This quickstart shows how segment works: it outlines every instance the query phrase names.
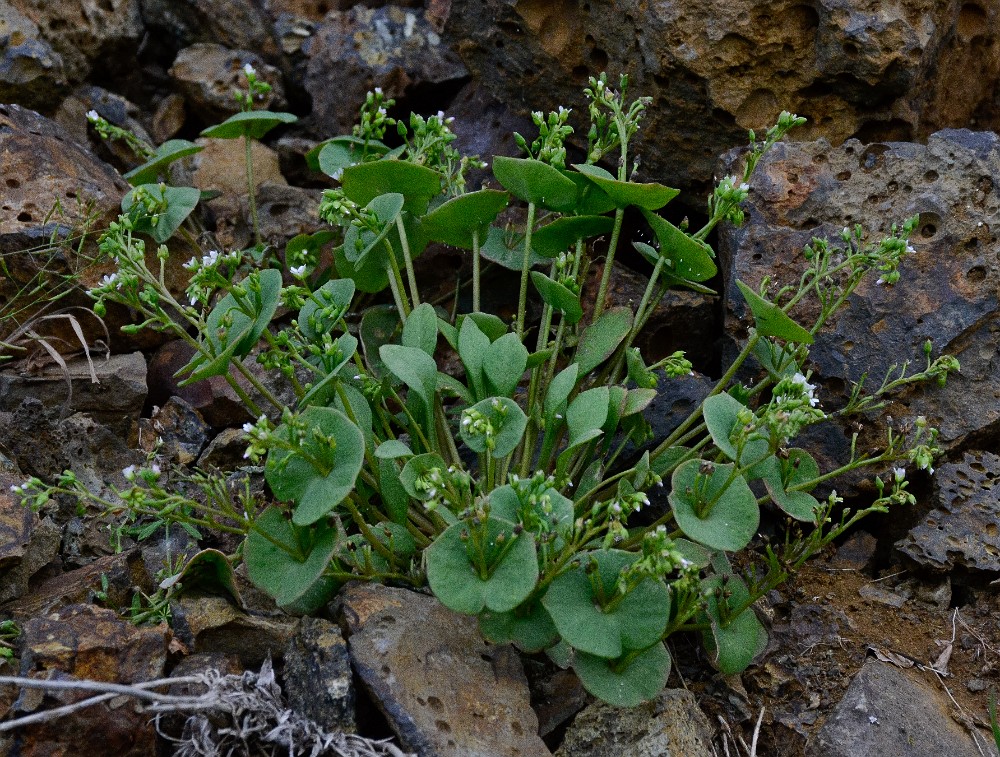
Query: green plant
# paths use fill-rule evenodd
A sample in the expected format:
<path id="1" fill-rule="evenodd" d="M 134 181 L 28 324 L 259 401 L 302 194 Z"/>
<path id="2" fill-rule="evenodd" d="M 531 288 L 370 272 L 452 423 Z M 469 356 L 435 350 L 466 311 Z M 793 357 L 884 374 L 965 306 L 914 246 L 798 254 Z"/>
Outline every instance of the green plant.
<path id="1" fill-rule="evenodd" d="M 246 425 L 249 459 L 264 461 L 264 474 L 277 502 L 263 508 L 249 496 L 237 502 L 211 475 L 201 477 L 201 500 L 174 493 L 147 467 L 131 487 L 100 503 L 112 512 L 246 533 L 243 555 L 251 579 L 291 610 L 308 613 L 322 605 L 342 581 L 354 577 L 428 586 L 447 607 L 478 616 L 484 636 L 572 665 L 589 691 L 608 702 L 629 706 L 657 695 L 672 664 L 664 641 L 679 631 L 699 632 L 716 667 L 731 674 L 746 668 L 767 639 L 751 605 L 863 516 L 912 501 L 902 465 L 930 468 L 937 433 L 920 417 L 906 431 L 891 431 L 882 450 L 866 454 L 855 449 L 839 467 L 823 472 L 808 451 L 791 446 L 801 429 L 839 415 L 877 408 L 887 393 L 913 381 L 946 379 L 958 361 L 927 352 L 924 370 L 896 369 L 869 395 L 858 385 L 846 409 L 829 414 L 820 407 L 806 364 L 813 337 L 871 270 L 894 284 L 915 218 L 870 242 L 860 229 L 846 230 L 839 244 L 817 239 L 806 249 L 800 282 L 772 292 L 766 279 L 757 291 L 737 282 L 755 323 L 742 349 L 700 406 L 654 447 L 643 412 L 657 395 L 657 385 L 692 370 L 681 352 L 648 367 L 634 341 L 669 286 L 705 292 L 718 271 L 706 235 L 721 221 L 740 223 L 752 171 L 763 154 L 801 119 L 784 112 L 760 142 L 752 132 L 742 175 L 722 179 L 709 198 L 707 224 L 691 233 L 657 214 L 678 192 L 662 184 L 637 182 L 628 149 L 649 100 L 626 101 L 627 77 L 614 90 L 603 76 L 591 79 L 587 160 L 567 168 L 568 110 L 534 114 L 539 139 L 515 138 L 527 157 L 493 159 L 493 174 L 504 189 L 466 190 L 464 172 L 479 160 L 460 157 L 451 146 L 454 136 L 444 114 L 395 123 L 380 92 L 369 93 L 354 134 L 326 141 L 307 160 L 341 183 L 325 193 L 320 212 L 334 234 L 291 242 L 285 252 L 288 277 L 252 251 L 210 252 L 190 260 L 189 305 L 178 302 L 163 284 L 164 241 L 190 211 L 188 199 L 167 187 L 139 187 L 118 223 L 103 236 L 102 249 L 118 263 L 118 276 L 93 292 L 99 311 L 105 300 L 125 302 L 146 319 L 138 326 L 170 330 L 197 350 L 185 371 L 188 381 L 224 375 L 259 420 Z M 451 316 L 422 299 L 414 262 L 432 241 L 467 249 L 472 253 L 473 312 Z M 642 211 L 658 245 L 634 244 L 653 268 L 637 309 L 606 306 L 610 272 L 627 207 Z M 877 478 L 878 498 L 860 510 L 843 509 L 835 490 L 820 500 L 811 493 L 821 483 L 860 467 L 894 468 L 888 484 Z M 518 308 L 513 324 L 480 310 L 482 260 L 520 272 Z M 737 572 L 728 557 L 753 547 L 764 504 L 793 523 L 783 544 L 761 544 L 752 568 Z M 284 376 L 298 396 L 296 407 L 284 407 L 243 363 L 257 345 L 260 362 Z M 611 233 L 593 312 L 587 313 L 580 296 L 593 251 L 587 240 Z M 34 479 L 18 489 L 37 504 L 56 491 L 90 497 L 67 473 L 53 488 Z M 633 513 L 648 505 L 650 488 L 667 485 L 669 505 L 647 526 L 630 525 Z M 373 305 L 353 318 L 358 295 L 389 290 L 392 306 Z M 544 305 L 533 339 L 526 309 L 530 282 Z M 436 358 L 447 348 L 457 355 L 465 375 L 442 374 Z M 160 274 L 146 266 L 144 234 L 159 242 Z M 817 314 L 807 328 L 793 318 L 807 296 Z M 234 369 L 254 386 L 263 408 L 230 375 Z M 748 387 L 735 382 L 739 371 L 754 366 L 756 378 Z M 403 144 L 392 149 L 381 140 L 393 124 Z M 494 225 L 513 197 L 515 223 Z M 332 265 L 323 265 L 320 248 L 336 240 Z M 614 175 L 596 163 L 617 156 Z M 291 319 L 276 318 L 280 305 L 294 313 Z"/>

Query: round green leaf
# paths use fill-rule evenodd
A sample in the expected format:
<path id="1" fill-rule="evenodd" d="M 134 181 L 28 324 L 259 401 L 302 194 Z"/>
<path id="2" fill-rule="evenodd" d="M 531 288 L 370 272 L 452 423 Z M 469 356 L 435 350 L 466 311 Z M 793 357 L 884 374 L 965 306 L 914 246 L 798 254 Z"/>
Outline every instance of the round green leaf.
<path id="1" fill-rule="evenodd" d="M 771 336 L 802 344 L 812 344 L 814 340 L 812 335 L 788 316 L 781 308 L 761 297 L 743 282 L 736 280 L 736 285 L 740 290 L 750 309 L 753 316 L 757 332 L 764 336 Z"/>
<path id="2" fill-rule="evenodd" d="M 335 180 L 340 180 L 343 170 L 352 165 L 363 162 L 366 156 L 382 156 L 389 150 L 382 142 L 351 136 L 338 136 L 323 142 L 306 153 L 305 158 L 310 169 L 314 171 L 321 171 Z"/>
<path id="3" fill-rule="evenodd" d="M 549 526 L 557 531 L 569 530 L 572 526 L 574 513 L 573 502 L 553 488 L 546 489 L 544 495 L 547 499 L 544 512 L 541 508 L 544 503 L 540 500 L 534 504 L 522 502 L 512 486 L 506 485 L 493 490 L 489 498 L 491 515 L 509 521 L 526 525 L 525 508 L 529 509 L 539 518 L 548 521 Z"/>
<path id="4" fill-rule="evenodd" d="M 365 440 L 362 431 L 341 411 L 328 407 L 309 406 L 298 417 L 310 429 L 334 440 L 331 445 L 307 432 L 305 440 L 300 444 L 311 460 L 292 450 L 273 450 L 269 453 L 265 467 L 265 477 L 277 499 L 294 501 L 293 522 L 297 525 L 310 525 L 320 520 L 333 509 L 352 491 L 363 464 Z M 294 431 L 286 424 L 281 424 L 273 433 L 290 442 Z"/>
<path id="5" fill-rule="evenodd" d="M 640 183 L 618 180 L 609 172 L 597 166 L 588 164 L 574 164 L 574 168 L 604 191 L 617 208 L 633 206 L 649 210 L 658 210 L 679 194 L 679 190 L 656 183 Z"/>
<path id="6" fill-rule="evenodd" d="M 524 236 L 520 234 L 509 234 L 503 229 L 496 227 L 490 227 L 484 240 L 480 239 L 481 245 L 480 252 L 482 257 L 507 269 L 521 271 L 524 258 Z M 548 262 L 546 258 L 542 257 L 533 247 L 529 258 L 529 267 Z"/>
<path id="7" fill-rule="evenodd" d="M 507 207 L 509 195 L 504 191 L 484 189 L 461 195 L 445 202 L 426 215 L 423 220 L 423 230 L 430 240 L 466 249 L 473 249 L 473 234 L 478 231 L 480 245 L 486 241 L 489 226 L 500 212 Z"/>
<path id="8" fill-rule="evenodd" d="M 532 237 L 532 250 L 545 258 L 554 258 L 574 245 L 578 240 L 586 239 L 608 233 L 612 230 L 614 223 L 612 218 L 601 216 L 571 216 L 557 219 L 534 231 Z"/>
<path id="9" fill-rule="evenodd" d="M 388 286 L 388 275 L 386 267 L 387 258 L 377 254 L 370 254 L 355 263 L 347 259 L 345 252 L 345 245 L 339 245 L 334 250 L 334 264 L 339 277 L 353 280 L 358 290 L 367 293 L 379 293 Z"/>
<path id="10" fill-rule="evenodd" d="M 523 201 L 548 209 L 563 212 L 572 210 L 576 203 L 577 193 L 577 185 L 556 168 L 539 160 L 496 156 L 493 160 L 493 172 L 498 181 L 512 194 Z"/>
<path id="11" fill-rule="evenodd" d="M 416 215 L 423 215 L 426 211 L 430 200 L 442 192 L 442 174 L 428 167 L 400 160 L 383 159 L 354 165 L 344 168 L 341 179 L 343 191 L 348 198 L 360 205 L 366 205 L 378 196 L 390 193 L 401 193 L 405 199 L 403 207 L 408 211 Z"/>
<path id="12" fill-rule="evenodd" d="M 814 522 L 816 517 L 815 509 L 820 507 L 820 502 L 807 491 L 812 487 L 795 488 L 816 479 L 820 473 L 818 464 L 810 454 L 803 449 L 793 448 L 787 450 L 787 458 L 782 460 L 773 455 L 760 465 L 760 475 L 772 499 L 779 508 L 792 518 L 805 522 Z"/>
<path id="13" fill-rule="evenodd" d="M 692 540 L 717 550 L 737 551 L 748 545 L 759 527 L 759 509 L 755 497 L 742 475 L 729 480 L 734 468 L 733 464 L 715 464 L 713 472 L 703 477 L 698 470 L 705 461 L 691 460 L 677 467 L 672 476 L 672 489 L 668 498 L 678 526 Z M 698 510 L 702 502 L 714 502 L 710 509 L 703 517 Z"/>
<path id="14" fill-rule="evenodd" d="M 296 122 L 299 118 L 293 114 L 285 112 L 275 112 L 262 110 L 236 113 L 225 121 L 202 131 L 200 136 L 223 139 L 232 139 L 244 137 L 259 139 L 277 126 Z"/>
<path id="15" fill-rule="evenodd" d="M 577 215 L 584 216 L 602 215 L 616 209 L 615 204 L 601 188 L 595 183 L 579 172 L 565 170 L 563 175 L 572 180 L 577 187 L 577 198 L 574 211 Z"/>
<path id="16" fill-rule="evenodd" d="M 409 446 L 403 442 L 397 439 L 390 439 L 379 444 L 374 453 L 376 458 L 385 459 L 396 459 L 402 457 L 411 457 L 413 453 Z"/>
<path id="17" fill-rule="evenodd" d="M 621 707 L 633 707 L 656 697 L 665 686 L 671 668 L 671 658 L 663 643 L 657 643 L 627 660 L 611 660 L 577 651 L 573 667 L 584 687 L 594 696 L 614 706 Z"/>
<path id="18" fill-rule="evenodd" d="M 541 651 L 555 643 L 558 638 L 558 632 L 550 616 L 540 603 L 535 602 L 526 607 L 522 606 L 507 612 L 497 612 L 486 610 L 479 615 L 479 623 L 480 631 L 487 640 L 495 644 L 513 643 L 522 651 L 530 654 Z"/>
<path id="19" fill-rule="evenodd" d="M 158 182 L 157 181 L 162 171 L 171 163 L 179 159 L 198 152 L 204 149 L 204 147 L 183 139 L 169 140 L 158 147 L 153 155 L 144 163 L 123 176 L 133 186 Z"/>
<path id="20" fill-rule="evenodd" d="M 643 581 L 622 599 L 602 607 L 602 600 L 595 588 L 595 582 L 602 588 L 604 597 L 609 599 L 615 596 L 617 582 L 622 569 L 636 561 L 638 554 L 619 550 L 602 550 L 581 555 L 584 565 L 562 574 L 553 581 L 542 600 L 563 639 L 575 649 L 604 658 L 618 658 L 627 650 L 644 649 L 659 640 L 667 626 L 670 610 L 670 593 L 662 582 L 649 579 Z"/>
<path id="21" fill-rule="evenodd" d="M 490 422 L 494 430 L 492 454 L 499 459 L 512 453 L 521 440 L 527 425 L 527 417 L 515 401 L 505 397 L 490 397 L 477 403 L 470 408 L 484 415 Z M 459 435 L 470 449 L 479 454 L 485 453 L 487 449 L 487 436 L 471 433 L 464 416 Z"/>
<path id="22" fill-rule="evenodd" d="M 470 527 L 465 521 L 457 523 L 445 530 L 425 551 L 428 583 L 435 596 L 446 606 L 455 611 L 466 614 L 478 614 L 486 608 L 495 612 L 507 612 L 518 606 L 533 591 L 539 575 L 534 540 L 526 531 L 516 535 L 514 523 L 490 517 L 485 522 L 486 535 L 483 547 L 486 554 L 487 576 L 480 575 L 476 566 L 470 559 L 471 539 L 462 539 L 463 534 L 468 535 Z M 504 539 L 497 541 L 502 533 Z"/>
<path id="23" fill-rule="evenodd" d="M 718 595 L 714 590 L 723 587 L 728 595 L 727 604 L 731 607 L 742 606 L 749 598 L 749 592 L 743 580 L 734 576 L 725 577 L 711 576 L 703 581 L 703 588 L 708 590 L 706 613 L 711 624 L 711 630 L 703 631 L 703 643 L 719 670 L 728 675 L 738 674 L 747 668 L 754 658 L 763 651 L 767 643 L 767 633 L 752 609 L 748 607 L 734 618 L 722 619 Z"/>
<path id="24" fill-rule="evenodd" d="M 424 453 L 410 458 L 406 463 L 400 475 L 400 480 L 407 493 L 414 498 L 420 500 L 430 499 L 430 494 L 425 491 L 418 490 L 415 485 L 418 478 L 435 468 L 442 472 L 448 467 L 438 453 Z"/>
<path id="25" fill-rule="evenodd" d="M 765 459 L 771 453 L 768 440 L 751 438 L 744 444 L 738 461 L 737 456 L 738 451 L 736 446 L 730 439 L 739 422 L 738 413 L 747 407 L 730 395 L 722 393 L 707 398 L 703 404 L 703 416 L 714 444 L 730 459 L 738 462 L 744 467 L 751 466 Z"/>
<path id="26" fill-rule="evenodd" d="M 244 558 L 250 580 L 258 587 L 272 596 L 279 605 L 288 605 L 300 599 L 318 584 L 324 589 L 322 575 L 334 553 L 336 546 L 336 530 L 321 523 L 305 531 L 295 527 L 278 508 L 271 507 L 259 515 L 246 539 Z M 276 540 L 298 554 L 294 556 L 271 541 Z M 267 532 L 271 540 L 261 534 Z M 309 545 L 304 552 L 302 544 Z"/>
<path id="27" fill-rule="evenodd" d="M 590 324 L 581 336 L 577 351 L 576 360 L 580 366 L 580 374 L 585 375 L 609 358 L 628 334 L 631 329 L 633 321 L 632 309 L 625 307 L 615 307 L 605 311 L 598 320 Z"/>
<path id="28" fill-rule="evenodd" d="M 530 271 L 531 278 L 542 300 L 557 312 L 561 313 L 566 322 L 570 324 L 575 324 L 582 318 L 583 312 L 579 296 L 563 285 L 538 271 Z"/>
<path id="29" fill-rule="evenodd" d="M 154 199 L 166 202 L 166 210 L 154 216 L 142 215 L 135 221 L 133 231 L 150 235 L 156 242 L 163 243 L 167 241 L 196 207 L 202 195 L 198 189 L 189 187 L 172 187 L 159 184 L 144 184 L 134 188 L 122 198 L 121 206 L 123 211 L 128 212 L 135 203 L 134 194 L 139 188 L 146 190 Z"/>
<path id="30" fill-rule="evenodd" d="M 297 321 L 300 329 L 305 337 L 311 340 L 321 339 L 323 335 L 329 333 L 349 308 L 355 292 L 355 283 L 349 279 L 338 279 L 329 281 L 310 295 L 300 310 Z"/>
<path id="31" fill-rule="evenodd" d="M 716 275 L 717 270 L 712 249 L 705 243 L 695 239 L 652 211 L 642 210 L 643 214 L 660 243 L 660 254 L 666 256 L 671 263 L 670 273 L 682 279 L 698 282 L 709 280 Z"/>

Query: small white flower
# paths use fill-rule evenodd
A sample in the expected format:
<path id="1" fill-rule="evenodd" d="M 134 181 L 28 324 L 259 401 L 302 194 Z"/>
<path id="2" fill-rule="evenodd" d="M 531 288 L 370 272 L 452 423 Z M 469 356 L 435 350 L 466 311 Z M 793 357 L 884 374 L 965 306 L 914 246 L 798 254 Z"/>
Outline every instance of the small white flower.
<path id="1" fill-rule="evenodd" d="M 894 467 L 893 472 L 894 478 L 896 482 L 902 482 L 905 477 L 905 469 L 901 467 Z"/>
<path id="2" fill-rule="evenodd" d="M 250 422 L 243 423 L 242 429 L 245 433 L 250 434 L 255 430 L 254 424 Z"/>
<path id="3" fill-rule="evenodd" d="M 19 494 L 22 490 L 21 486 L 15 484 L 10 486 L 10 491 L 15 494 Z"/>
<path id="4" fill-rule="evenodd" d="M 153 463 L 150 469 L 152 473 L 158 476 L 161 472 L 161 469 L 159 465 L 155 463 Z"/>
<path id="5" fill-rule="evenodd" d="M 906 253 L 911 254 L 915 254 L 916 250 L 914 249 L 912 245 L 907 245 L 906 248 Z"/>
<path id="6" fill-rule="evenodd" d="M 134 480 L 136 473 L 136 465 L 131 465 L 122 470 L 122 473 L 125 478 L 130 481 Z"/>
<path id="7" fill-rule="evenodd" d="M 203 267 L 210 267 L 214 265 L 218 262 L 220 256 L 218 250 L 210 250 L 202 259 L 201 263 Z"/>
<path id="8" fill-rule="evenodd" d="M 97 122 L 100 118 L 99 114 L 94 110 L 92 109 L 87 112 L 86 117 L 90 122 Z"/>
<path id="9" fill-rule="evenodd" d="M 291 267 L 289 270 L 292 275 L 297 278 L 303 278 L 305 274 L 306 268 L 306 264 L 303 263 L 302 265 L 295 267 Z"/>
<path id="10" fill-rule="evenodd" d="M 343 168 L 337 168 L 331 176 L 335 181 L 340 181 L 343 172 Z"/>
<path id="11" fill-rule="evenodd" d="M 115 282 L 118 280 L 118 273 L 116 272 L 104 276 L 101 281 L 100 284 L 101 287 L 106 287 L 116 283 Z M 118 283 L 116 288 L 120 288 L 120 283 Z"/>
<path id="12" fill-rule="evenodd" d="M 374 89 L 374 93 L 378 95 L 382 95 L 383 91 L 381 87 L 375 87 Z"/>
<path id="13" fill-rule="evenodd" d="M 739 188 L 741 191 L 748 192 L 749 190 L 749 184 L 745 182 L 740 184 Z"/>
<path id="14" fill-rule="evenodd" d="M 198 261 L 196 257 L 192 257 L 189 261 L 183 264 L 183 267 L 189 270 L 195 270 L 198 266 Z"/>
<path id="15" fill-rule="evenodd" d="M 880 276 L 875 282 L 876 286 L 882 286 L 886 283 L 885 278 Z"/>
<path id="16" fill-rule="evenodd" d="M 243 68 L 243 70 L 246 76 L 252 76 L 256 74 L 256 70 L 250 63 L 246 63 Z"/>
<path id="17" fill-rule="evenodd" d="M 383 107 L 379 107 L 377 113 L 378 115 L 384 117 L 387 115 L 387 109 Z"/>

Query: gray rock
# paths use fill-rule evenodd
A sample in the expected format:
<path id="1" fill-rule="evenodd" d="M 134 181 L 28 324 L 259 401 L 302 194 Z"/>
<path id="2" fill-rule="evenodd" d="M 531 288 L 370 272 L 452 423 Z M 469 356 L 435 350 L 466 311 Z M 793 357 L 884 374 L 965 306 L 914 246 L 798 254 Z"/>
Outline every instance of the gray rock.
<path id="1" fill-rule="evenodd" d="M 0 102 L 17 102 L 31 108 L 46 109 L 55 104 L 65 88 L 66 83 L 63 59 L 48 42 L 40 38 L 38 26 L 15 8 L 5 2 L 0 4 L 0 84 Z"/>
<path id="2" fill-rule="evenodd" d="M 24 478 L 0 471 L 0 602 L 5 602 L 22 596 L 27 593 L 31 577 L 57 557 L 60 541 L 60 529 L 48 518 L 42 519 L 29 508 L 22 505 L 20 500 L 9 487 L 23 483 Z"/>
<path id="3" fill-rule="evenodd" d="M 246 81 L 243 71 L 244 65 L 251 65 L 257 72 L 258 79 L 272 85 L 272 91 L 255 103 L 255 108 L 266 110 L 282 110 L 286 104 L 280 70 L 267 64 L 258 53 L 248 50 L 231 50 L 219 44 L 204 42 L 180 50 L 169 72 L 186 99 L 190 111 L 208 125 L 221 121 L 242 110 L 233 93 L 245 91 Z"/>
<path id="4" fill-rule="evenodd" d="M 464 66 L 429 23 L 422 9 L 404 9 L 394 6 L 372 9 L 357 5 L 346 11 L 331 11 L 304 47 L 309 59 L 304 86 L 313 99 L 313 117 L 316 127 L 325 133 L 349 133 L 367 91 L 379 85 L 388 97 L 401 98 L 414 88 L 432 85 L 456 85 L 468 75 Z"/>
<path id="5" fill-rule="evenodd" d="M 143 162 L 123 140 L 103 140 L 89 123 L 86 114 L 92 110 L 112 124 L 132 132 L 142 141 L 152 145 L 153 140 L 144 126 L 142 109 L 120 95 L 98 86 L 85 84 L 75 88 L 60 104 L 53 119 L 63 127 L 68 135 L 82 145 L 89 145 L 95 154 L 107 161 L 124 173 Z"/>
<path id="6" fill-rule="evenodd" d="M 950 757 L 975 757 L 981 754 L 967 733 L 949 716 L 950 704 L 946 696 L 936 687 L 929 686 L 914 672 L 870 659 L 861 669 L 806 751 L 807 757 L 924 757 L 935 754 L 946 754 Z"/>
<path id="7" fill-rule="evenodd" d="M 961 462 L 941 464 L 936 471 L 934 498 L 936 505 L 895 547 L 923 566 L 938 570 L 951 570 L 957 566 L 984 571 L 1000 571 L 1000 533 L 997 525 L 1000 520 L 1000 456 L 987 452 L 965 452 Z"/>
<path id="8" fill-rule="evenodd" d="M 318 217 L 318 211 L 321 191 L 280 184 L 266 184 L 260 188 L 256 198 L 261 237 L 265 243 L 282 250 L 289 240 L 298 234 L 311 234 L 323 229 L 329 229 L 328 225 Z M 241 211 L 249 226 L 250 218 L 248 202 L 244 196 L 241 200 Z"/>
<path id="9" fill-rule="evenodd" d="M 474 617 L 456 615 L 429 596 L 373 584 L 351 584 L 341 595 L 343 612 L 350 631 L 349 644 L 352 662 L 366 689 L 387 718 L 403 746 L 424 757 L 432 755 L 462 757 L 540 757 L 551 754 L 537 734 L 538 721 L 529 704 L 527 684 L 519 658 L 510 646 L 492 646 L 482 640 Z"/>
<path id="10" fill-rule="evenodd" d="M 355 696 L 348 648 L 338 626 L 320 618 L 304 617 L 301 622 L 298 633 L 292 638 L 284 656 L 284 690 L 290 708 L 300 715 L 305 716 L 328 730 L 351 732 L 356 731 L 354 710 Z"/>
<path id="11" fill-rule="evenodd" d="M 920 139 L 938 129 L 978 124 L 996 130 L 997 117 L 992 83 L 1000 66 L 996 51 L 996 9 L 993 5 L 936 3 L 929 0 L 909 0 L 899 7 L 857 0 L 804 4 L 796 0 L 760 4 L 746 0 L 698 0 L 682 3 L 615 2 L 553 3 L 500 0 L 452 0 L 445 31 L 482 87 L 519 112 L 554 109 L 559 105 L 575 109 L 576 139 L 585 143 L 586 102 L 581 91 L 589 75 L 629 73 L 632 93 L 653 98 L 637 148 L 648 175 L 685 188 L 705 183 L 712 174 L 713 156 L 745 140 L 747 128 L 760 129 L 773 123 L 781 109 L 809 115 L 810 125 L 795 138 L 814 139 L 823 136 L 838 144 L 853 136 L 870 139 Z"/>
<path id="12" fill-rule="evenodd" d="M 600 702 L 590 705 L 579 714 L 568 730 L 562 744 L 556 753 L 556 757 L 708 757 L 714 754 L 711 744 L 713 729 L 690 691 L 675 689 L 666 689 L 657 698 L 634 708 L 622 709 Z"/>
<path id="13" fill-rule="evenodd" d="M 915 371 L 923 364 L 922 344 L 933 339 L 934 356 L 945 352 L 960 359 L 962 372 L 949 378 L 946 388 L 925 384 L 910 389 L 885 408 L 862 419 L 858 450 L 883 446 L 889 420 L 904 428 L 921 414 L 942 431 L 938 443 L 947 453 L 972 436 L 992 436 L 1000 426 L 1000 373 L 997 369 L 999 271 L 993 250 L 996 239 L 990 230 L 1000 206 L 995 187 L 1000 183 L 1000 137 L 952 129 L 932 135 L 926 145 L 907 143 L 863 144 L 854 139 L 835 149 L 825 142 L 779 144 L 758 166 L 747 205 L 747 224 L 738 229 L 727 226 L 720 231 L 719 250 L 729 303 L 726 331 L 736 343 L 752 320 L 734 282 L 737 277 L 755 290 L 766 274 L 777 286 L 797 282 L 807 263 L 800 250 L 814 237 L 825 237 L 837 246 L 842 228 L 860 223 L 875 240 L 889 232 L 891 224 L 919 214 L 919 226 L 910 241 L 916 253 L 906 256 L 900 267 L 901 279 L 894 287 L 878 286 L 874 275 L 864 280 L 837 316 L 823 327 L 810 351 L 810 361 L 822 385 L 818 395 L 822 405 L 833 409 L 845 400 L 850 383 L 867 373 L 876 388 L 891 366 L 910 360 Z M 846 422 L 822 424 L 804 438 L 824 469 L 847 460 L 852 429 Z M 809 324 L 817 311 L 813 300 L 808 298 L 792 314 Z M 721 169 L 728 172 L 738 156 L 731 152 Z"/>
<path id="14" fill-rule="evenodd" d="M 90 362 L 83 357 L 67 361 L 66 367 L 72 386 L 71 396 L 62 367 L 55 365 L 49 365 L 34 373 L 6 371 L 0 373 L 0 410 L 13 411 L 28 397 L 38 398 L 47 408 L 62 407 L 64 413 L 85 412 L 97 421 L 127 428 L 138 420 L 147 393 L 145 360 L 140 352 L 105 357 L 95 355 Z"/>
<path id="15" fill-rule="evenodd" d="M 157 454 L 173 463 L 189 465 L 196 460 L 206 443 L 209 429 L 201 414 L 181 397 L 173 396 L 161 407 L 156 407 L 150 419 L 141 418 L 139 425 L 139 447 L 149 452 L 157 449 Z"/>
<path id="16" fill-rule="evenodd" d="M 164 34 L 176 50 L 200 42 L 217 43 L 231 49 L 255 50 L 267 59 L 279 54 L 270 21 L 263 5 L 253 0 L 139 0 L 143 22 L 157 33 Z"/>

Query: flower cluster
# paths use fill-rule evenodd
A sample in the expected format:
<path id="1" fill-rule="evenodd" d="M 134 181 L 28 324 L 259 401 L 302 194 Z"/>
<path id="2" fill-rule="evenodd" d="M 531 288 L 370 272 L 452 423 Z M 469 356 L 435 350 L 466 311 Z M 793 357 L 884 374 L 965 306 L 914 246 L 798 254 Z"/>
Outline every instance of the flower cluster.
<path id="1" fill-rule="evenodd" d="M 542 111 L 532 112 L 531 116 L 534 123 L 539 129 L 539 136 L 529 145 L 523 136 L 515 132 L 513 136 L 518 147 L 530 157 L 549 164 L 557 168 L 565 169 L 566 153 L 564 142 L 574 130 L 567 122 L 571 110 L 560 106 L 557 111 L 549 112 L 547 119 Z"/>
<path id="2" fill-rule="evenodd" d="M 396 125 L 397 120 L 388 116 L 388 110 L 395 105 L 395 100 L 386 98 L 381 88 L 377 86 L 373 91 L 369 91 L 366 95 L 365 101 L 361 107 L 359 117 L 359 123 L 353 127 L 353 136 L 366 141 L 377 141 L 383 138 L 388 127 Z"/>

